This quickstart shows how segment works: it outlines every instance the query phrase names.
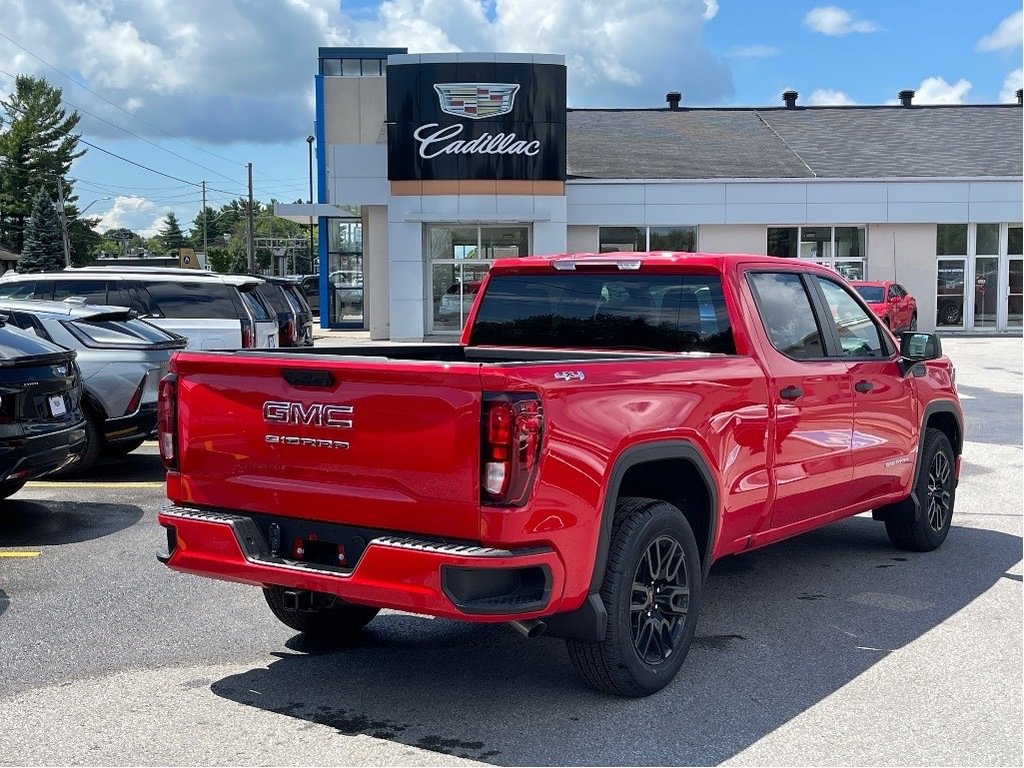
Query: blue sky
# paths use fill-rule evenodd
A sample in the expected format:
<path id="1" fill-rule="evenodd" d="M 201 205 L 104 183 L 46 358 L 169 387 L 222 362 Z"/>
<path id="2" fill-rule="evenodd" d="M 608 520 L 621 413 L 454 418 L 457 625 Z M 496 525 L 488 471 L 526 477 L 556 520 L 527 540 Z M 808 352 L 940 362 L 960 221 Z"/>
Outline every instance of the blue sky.
<path id="1" fill-rule="evenodd" d="M 149 237 L 171 209 L 187 226 L 200 208 L 200 181 L 208 182 L 208 202 L 215 207 L 246 192 L 246 163 L 253 163 L 256 198 L 289 202 L 308 196 L 308 144 L 313 122 L 312 90 L 318 46 L 406 46 L 411 52 L 498 51 L 561 53 L 567 57 L 570 107 L 662 107 L 667 90 L 681 90 L 684 106 L 778 106 L 784 89 L 798 90 L 800 105 L 895 103 L 900 89 L 916 89 L 915 103 L 1010 103 L 1022 83 L 1021 4 L 1010 0 L 851 0 L 844 2 L 729 0 L 262 0 L 0 0 L 0 96 L 9 93 L 13 74 L 41 75 L 62 88 L 67 106 L 83 111 L 82 138 L 95 146 L 72 169 L 81 208 L 102 219 L 99 229 L 125 225 Z"/>

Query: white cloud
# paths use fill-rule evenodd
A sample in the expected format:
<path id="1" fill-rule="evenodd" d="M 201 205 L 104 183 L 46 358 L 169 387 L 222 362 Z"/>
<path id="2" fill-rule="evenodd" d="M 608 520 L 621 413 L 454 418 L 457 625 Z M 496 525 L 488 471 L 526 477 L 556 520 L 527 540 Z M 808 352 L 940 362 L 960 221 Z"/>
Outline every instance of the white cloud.
<path id="1" fill-rule="evenodd" d="M 728 65 L 707 50 L 702 27 L 718 13 L 718 0 L 383 0 L 376 9 L 361 8 L 349 14 L 338 0 L 174 0 L 2 0 L 4 33 L 139 118 L 137 122 L 12 45 L 0 46 L 0 69 L 45 77 L 62 88 L 69 102 L 150 138 L 172 136 L 214 143 L 291 141 L 308 135 L 314 118 L 310 100 L 318 46 L 405 46 L 412 52 L 504 51 L 565 54 L 568 66 L 569 103 L 573 106 L 660 106 L 665 91 L 682 90 L 689 103 L 720 103 L 733 95 Z M 80 128 L 92 136 L 124 136 L 109 126 L 84 115 Z"/>
<path id="2" fill-rule="evenodd" d="M 808 106 L 851 106 L 857 103 L 842 91 L 827 89 L 817 89 L 813 91 L 808 99 Z"/>
<path id="3" fill-rule="evenodd" d="M 1008 74 L 1004 80 L 1003 86 L 999 96 L 1000 103 L 1013 103 L 1017 101 L 1016 91 L 1024 86 L 1024 69 L 1018 68 Z"/>
<path id="4" fill-rule="evenodd" d="M 980 51 L 995 51 L 1009 49 L 1021 46 L 1024 35 L 1021 30 L 1024 25 L 1024 12 L 1018 11 L 1001 21 L 996 30 L 980 39 L 975 48 Z"/>
<path id="5" fill-rule="evenodd" d="M 107 211 L 97 212 L 91 208 L 86 217 L 100 219 L 96 229 L 102 233 L 114 228 L 127 228 L 146 238 L 155 236 L 163 226 L 168 212 L 173 211 L 178 219 L 180 225 L 186 234 L 200 206 L 192 202 L 171 205 L 150 200 L 144 197 L 131 195 L 114 197 L 113 203 Z"/>
<path id="6" fill-rule="evenodd" d="M 972 87 L 972 83 L 962 78 L 952 85 L 948 83 L 941 77 L 932 77 L 924 79 L 916 90 L 913 103 L 921 105 L 937 105 L 960 104 L 964 103 L 968 93 Z"/>
<path id="7" fill-rule="evenodd" d="M 725 55 L 726 58 L 769 58 L 779 55 L 779 49 L 775 47 L 766 45 L 752 45 L 750 46 L 732 48 Z"/>
<path id="8" fill-rule="evenodd" d="M 879 26 L 874 22 L 867 20 L 855 20 L 851 12 L 836 6 L 822 6 L 814 8 L 805 15 L 804 23 L 812 30 L 829 36 L 844 36 L 851 33 L 870 33 L 879 31 Z"/>

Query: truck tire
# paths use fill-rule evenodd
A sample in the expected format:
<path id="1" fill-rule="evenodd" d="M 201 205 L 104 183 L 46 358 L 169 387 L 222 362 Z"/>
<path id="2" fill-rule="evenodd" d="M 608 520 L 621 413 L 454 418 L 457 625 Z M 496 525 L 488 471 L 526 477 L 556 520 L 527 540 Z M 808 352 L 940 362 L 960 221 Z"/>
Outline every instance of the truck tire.
<path id="1" fill-rule="evenodd" d="M 936 429 L 927 429 L 921 455 L 921 462 L 914 493 L 922 506 L 917 518 L 909 511 L 886 520 L 885 527 L 891 543 L 898 548 L 913 551 L 930 551 L 939 547 L 947 536 L 954 507 L 956 486 L 955 471 L 955 457 L 949 441 L 944 433 Z"/>
<path id="2" fill-rule="evenodd" d="M 311 609 L 291 610 L 285 608 L 283 587 L 270 587 L 263 590 L 267 603 L 276 618 L 289 627 L 319 640 L 344 640 L 350 638 L 376 616 L 380 609 L 343 603 L 333 596 L 321 593 L 312 593 L 315 607 Z"/>
<path id="3" fill-rule="evenodd" d="M 567 640 L 567 646 L 573 666 L 587 683 L 597 689 L 615 695 L 637 697 L 649 695 L 661 689 L 673 679 L 685 659 L 695 633 L 702 586 L 701 568 L 695 539 L 688 521 L 675 506 L 660 500 L 626 497 L 617 502 L 606 573 L 600 593 L 608 613 L 605 639 L 594 643 Z"/>
<path id="4" fill-rule="evenodd" d="M 5 499 L 21 490 L 28 480 L 7 480 L 9 481 L 0 482 L 0 500 Z"/>

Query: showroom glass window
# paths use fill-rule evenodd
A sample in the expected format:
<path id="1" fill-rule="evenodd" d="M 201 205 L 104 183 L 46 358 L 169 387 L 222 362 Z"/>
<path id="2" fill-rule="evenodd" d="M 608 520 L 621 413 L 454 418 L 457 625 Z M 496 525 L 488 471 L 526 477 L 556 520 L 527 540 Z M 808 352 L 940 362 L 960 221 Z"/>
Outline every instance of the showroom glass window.
<path id="1" fill-rule="evenodd" d="M 1022 309 L 1024 309 L 1024 255 L 1022 237 L 1022 228 L 1020 224 L 1008 225 L 1007 247 L 1008 263 L 1007 327 L 1016 328 L 1022 328 Z"/>
<path id="2" fill-rule="evenodd" d="M 768 255 L 784 258 L 801 258 L 811 260 L 834 270 L 850 280 L 863 280 L 865 273 L 866 245 L 866 227 L 824 226 L 785 227 L 767 227 L 766 251 Z"/>
<path id="3" fill-rule="evenodd" d="M 431 333 L 460 333 L 485 273 L 494 260 L 502 258 L 518 258 L 529 254 L 529 228 L 525 226 L 429 226 L 424 229 L 430 255 Z"/>
<path id="4" fill-rule="evenodd" d="M 697 226 L 653 226 L 651 227 L 599 227 L 599 253 L 617 252 L 666 251 L 697 252 Z"/>
<path id="5" fill-rule="evenodd" d="M 327 218 L 328 232 L 328 287 L 327 302 L 331 327 L 362 327 L 364 311 L 363 278 L 363 243 L 361 218 Z"/>
<path id="6" fill-rule="evenodd" d="M 964 291 L 968 245 L 968 224 L 938 224 L 937 229 L 937 253 L 938 257 L 936 283 L 936 326 L 940 328 L 963 327 L 965 298 Z"/>

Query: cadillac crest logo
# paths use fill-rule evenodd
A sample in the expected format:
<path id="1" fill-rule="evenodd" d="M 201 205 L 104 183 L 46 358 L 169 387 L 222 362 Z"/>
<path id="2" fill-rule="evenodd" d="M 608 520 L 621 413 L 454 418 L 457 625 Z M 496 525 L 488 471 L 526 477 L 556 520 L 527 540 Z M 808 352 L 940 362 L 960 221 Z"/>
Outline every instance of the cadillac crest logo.
<path id="1" fill-rule="evenodd" d="M 515 96 L 520 86 L 516 84 L 482 83 L 440 83 L 433 86 L 438 95 L 441 110 L 447 114 L 476 120 L 504 115 L 512 111 Z"/>

